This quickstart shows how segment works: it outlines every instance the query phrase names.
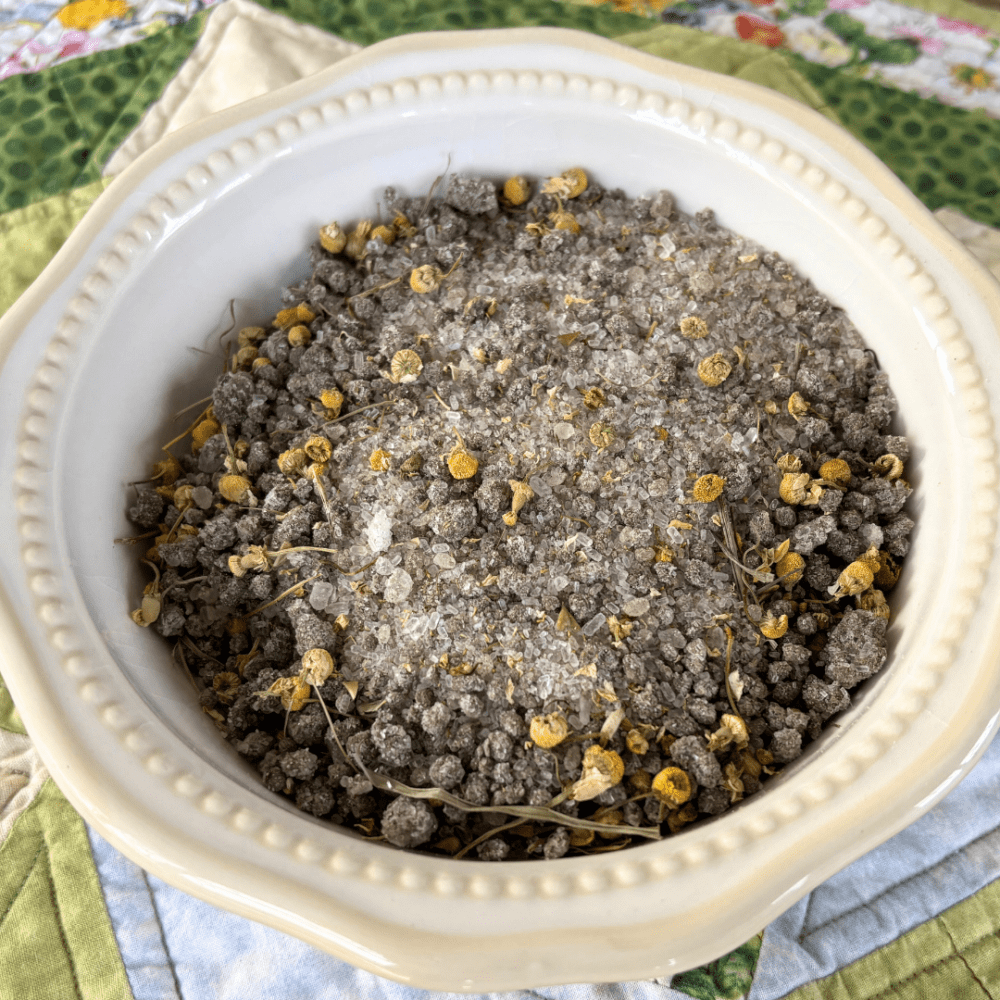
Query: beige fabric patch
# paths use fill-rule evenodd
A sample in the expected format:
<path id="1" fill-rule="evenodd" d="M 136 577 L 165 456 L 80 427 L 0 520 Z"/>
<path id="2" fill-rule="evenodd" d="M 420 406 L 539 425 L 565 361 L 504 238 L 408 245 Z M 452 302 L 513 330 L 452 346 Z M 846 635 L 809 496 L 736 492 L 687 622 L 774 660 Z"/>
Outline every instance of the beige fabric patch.
<path id="1" fill-rule="evenodd" d="M 135 129 L 104 166 L 103 175 L 110 176 L 121 172 L 156 141 L 190 123 L 318 72 L 362 48 L 312 26 L 301 24 L 269 11 L 248 0 L 228 0 L 213 10 L 202 36 L 184 65 Z"/>
<path id="2" fill-rule="evenodd" d="M 49 775 L 45 766 L 27 736 L 0 729 L 0 845 L 6 840 L 16 820 L 32 802 Z"/>
<path id="3" fill-rule="evenodd" d="M 935 217 L 955 237 L 1000 280 L 1000 230 L 973 221 L 960 212 L 950 208 L 941 208 L 934 212 Z"/>

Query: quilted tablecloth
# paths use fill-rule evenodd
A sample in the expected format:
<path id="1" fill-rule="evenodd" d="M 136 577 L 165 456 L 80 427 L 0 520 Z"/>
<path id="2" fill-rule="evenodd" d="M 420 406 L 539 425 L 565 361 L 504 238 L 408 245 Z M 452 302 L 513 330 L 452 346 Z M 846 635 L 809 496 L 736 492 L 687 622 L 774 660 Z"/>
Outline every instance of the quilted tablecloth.
<path id="1" fill-rule="evenodd" d="M 596 32 L 653 54 L 751 80 L 805 102 L 844 126 L 886 162 L 943 223 L 1000 277 L 1000 138 L 1000 0 L 921 0 L 605 0 L 216 0 L 78 0 L 67 5 L 41 0 L 0 0 L 0 313 L 32 282 L 113 176 L 162 136 L 205 115 L 307 75 L 376 40 L 412 31 L 554 24 Z M 0 998 L 6 1000 L 325 1000 L 345 996 L 417 1000 L 427 995 L 359 971 L 287 936 L 197 901 L 136 867 L 85 825 L 49 778 L 0 678 Z M 683 998 L 872 1000 L 950 997 L 972 1000 L 1000 995 L 1000 739 L 963 782 L 918 822 L 826 882 L 743 946 L 702 968 L 661 981 L 566 986 L 511 994 L 521 1000 L 679 1000 Z"/>

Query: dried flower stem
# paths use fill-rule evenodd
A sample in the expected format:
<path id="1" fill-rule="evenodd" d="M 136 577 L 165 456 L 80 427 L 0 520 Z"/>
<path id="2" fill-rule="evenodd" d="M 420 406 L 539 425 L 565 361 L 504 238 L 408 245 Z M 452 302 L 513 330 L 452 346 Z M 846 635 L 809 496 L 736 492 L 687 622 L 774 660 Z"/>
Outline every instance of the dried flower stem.
<path id="1" fill-rule="evenodd" d="M 520 817 L 509 822 L 486 832 L 475 839 L 452 856 L 457 860 L 461 858 L 475 847 L 501 833 L 522 825 L 524 821 Z"/>
<path id="2" fill-rule="evenodd" d="M 533 819 L 579 829 L 593 830 L 598 833 L 621 833 L 621 828 L 616 825 L 599 823 L 574 817 L 557 811 L 550 806 L 493 805 L 477 806 L 467 802 L 440 788 L 413 788 L 398 781 L 392 780 L 369 770 L 361 762 L 356 760 L 363 773 L 380 790 L 414 799 L 436 799 L 465 812 L 482 813 L 492 812 L 506 814 L 524 819 Z M 652 827 L 636 827 L 628 829 L 630 834 L 653 840 L 661 839 L 660 829 Z M 551 801 L 557 804 L 565 799 L 566 792 Z"/>
<path id="3" fill-rule="evenodd" d="M 186 430 L 166 444 L 160 449 L 169 454 L 169 448 L 180 441 L 192 432 L 207 416 L 210 406 L 200 413 L 198 417 L 194 420 Z"/>
<path id="4" fill-rule="evenodd" d="M 369 404 L 363 407 L 358 408 L 329 421 L 325 421 L 322 425 L 324 427 L 343 421 L 352 416 L 370 409 L 380 407 L 393 405 L 396 401 L 394 400 L 384 400 L 377 403 Z M 291 431 L 287 433 L 298 433 L 298 431 Z"/>

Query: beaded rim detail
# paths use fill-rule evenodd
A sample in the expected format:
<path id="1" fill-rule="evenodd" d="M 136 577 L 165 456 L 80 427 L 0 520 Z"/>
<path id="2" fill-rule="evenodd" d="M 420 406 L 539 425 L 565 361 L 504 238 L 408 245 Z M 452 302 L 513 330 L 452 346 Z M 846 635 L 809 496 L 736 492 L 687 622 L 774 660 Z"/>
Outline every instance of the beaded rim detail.
<path id="1" fill-rule="evenodd" d="M 853 782 L 883 755 L 923 709 L 947 669 L 978 602 L 993 555 L 1000 480 L 989 400 L 971 347 L 936 283 L 880 217 L 835 178 L 790 147 L 731 117 L 638 86 L 561 72 L 500 70 L 424 75 L 349 93 L 283 116 L 192 166 L 151 198 L 145 209 L 117 233 L 68 304 L 28 388 L 21 419 L 15 482 L 22 561 L 38 618 L 77 694 L 153 778 L 204 814 L 294 860 L 377 885 L 443 897 L 527 899 L 590 895 L 663 879 L 729 854 L 748 841 L 763 839 Z M 117 282 L 173 217 L 232 176 L 239 166 L 260 160 L 303 135 L 387 106 L 486 93 L 506 95 L 544 94 L 616 106 L 626 112 L 641 110 L 673 118 L 780 168 L 786 176 L 817 192 L 869 241 L 898 275 L 906 281 L 950 357 L 976 459 L 969 505 L 976 516 L 969 521 L 962 583 L 952 598 L 952 618 L 937 640 L 923 655 L 923 666 L 879 731 L 860 740 L 847 759 L 825 767 L 815 761 L 810 786 L 794 795 L 786 793 L 745 818 L 740 826 L 695 843 L 666 841 L 626 858 L 590 858 L 587 870 L 573 876 L 540 869 L 538 875 L 489 875 L 446 859 L 433 859 L 441 870 L 431 875 L 407 864 L 407 855 L 382 848 L 359 851 L 352 840 L 330 850 L 286 819 L 275 823 L 186 771 L 115 698 L 111 674 L 76 623 L 77 610 L 64 593 L 49 540 L 51 525 L 44 520 L 44 492 L 59 388 L 76 351 Z"/>

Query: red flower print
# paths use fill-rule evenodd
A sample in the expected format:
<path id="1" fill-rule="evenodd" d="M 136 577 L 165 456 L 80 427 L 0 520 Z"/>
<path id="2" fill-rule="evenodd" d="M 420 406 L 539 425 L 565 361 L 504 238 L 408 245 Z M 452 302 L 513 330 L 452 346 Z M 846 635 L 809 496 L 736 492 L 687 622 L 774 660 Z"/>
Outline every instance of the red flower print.
<path id="1" fill-rule="evenodd" d="M 775 25 L 761 18 L 747 14 L 739 14 L 735 20 L 735 25 L 740 38 L 771 48 L 781 45 L 785 39 L 783 32 Z"/>

